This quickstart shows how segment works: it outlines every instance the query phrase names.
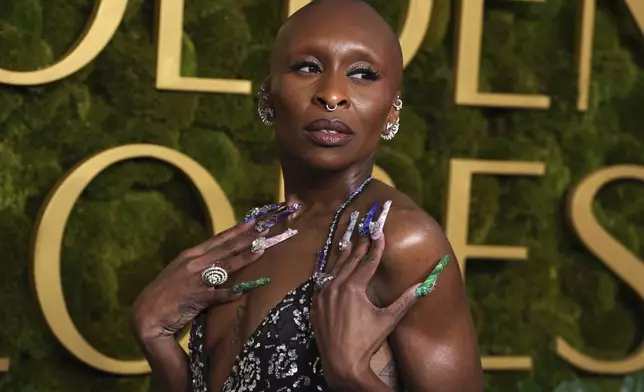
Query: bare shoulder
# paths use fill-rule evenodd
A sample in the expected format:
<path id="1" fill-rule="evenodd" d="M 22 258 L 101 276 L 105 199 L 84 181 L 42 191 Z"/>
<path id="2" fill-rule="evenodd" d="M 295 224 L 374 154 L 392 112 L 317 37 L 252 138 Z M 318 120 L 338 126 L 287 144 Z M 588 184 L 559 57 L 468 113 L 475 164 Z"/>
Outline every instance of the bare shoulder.
<path id="1" fill-rule="evenodd" d="M 458 262 L 442 228 L 435 220 L 402 193 L 380 184 L 373 194 L 379 201 L 392 200 L 390 212 L 384 227 L 385 249 L 379 268 L 369 286 L 369 295 L 374 304 L 385 307 L 394 302 L 410 288 L 425 280 L 443 257 L 448 256 L 449 262 L 440 273 L 433 290 L 429 295 L 417 301 L 401 320 L 388 339 L 396 356 L 396 363 L 407 390 L 414 391 L 427 390 L 427 385 L 435 384 L 435 390 L 454 391 L 482 391 L 483 380 L 476 330 L 470 313 L 468 300 Z"/>
<path id="2" fill-rule="evenodd" d="M 441 281 L 457 281 L 447 285 L 457 285 L 452 289 L 461 290 L 460 271 L 451 246 L 442 228 L 438 222 L 403 193 L 384 184 L 379 184 L 377 191 L 380 201 L 392 200 L 392 205 L 384 229 L 384 234 L 386 245 L 380 267 L 374 279 L 372 286 L 380 302 L 385 304 L 390 303 L 411 285 L 422 282 L 444 256 L 448 255 L 450 262 L 442 275 L 448 275 Z"/>

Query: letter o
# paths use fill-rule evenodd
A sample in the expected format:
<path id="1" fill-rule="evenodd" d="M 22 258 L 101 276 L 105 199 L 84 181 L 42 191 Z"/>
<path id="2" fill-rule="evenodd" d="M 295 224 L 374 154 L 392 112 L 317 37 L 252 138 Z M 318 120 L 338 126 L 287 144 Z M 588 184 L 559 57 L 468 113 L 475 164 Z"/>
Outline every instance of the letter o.
<path id="1" fill-rule="evenodd" d="M 55 64 L 39 70 L 23 72 L 11 71 L 0 68 L 0 83 L 12 85 L 37 85 L 49 83 L 65 78 L 81 69 L 93 60 L 105 47 L 113 37 L 126 11 L 128 0 L 101 0 L 95 10 L 93 19 L 89 22 L 89 26 L 84 34 L 72 48 L 65 57 Z"/>
<path id="2" fill-rule="evenodd" d="M 94 368 L 105 372 L 124 375 L 145 374 L 151 372 L 147 360 L 120 360 L 109 357 L 99 352 L 86 341 L 74 325 L 65 303 L 61 278 L 61 252 L 64 230 L 71 211 L 82 192 L 95 177 L 109 166 L 120 161 L 136 158 L 153 158 L 170 164 L 183 172 L 197 189 L 205 204 L 214 233 L 216 226 L 223 229 L 233 226 L 235 222 L 233 210 L 226 196 L 214 178 L 201 165 L 182 153 L 165 147 L 145 144 L 130 144 L 107 150 L 88 159 L 72 170 L 54 190 L 45 203 L 37 225 L 34 249 L 34 283 L 37 299 L 49 327 L 65 348 L 81 361 Z M 187 334 L 180 342 L 185 349 L 188 338 Z"/>

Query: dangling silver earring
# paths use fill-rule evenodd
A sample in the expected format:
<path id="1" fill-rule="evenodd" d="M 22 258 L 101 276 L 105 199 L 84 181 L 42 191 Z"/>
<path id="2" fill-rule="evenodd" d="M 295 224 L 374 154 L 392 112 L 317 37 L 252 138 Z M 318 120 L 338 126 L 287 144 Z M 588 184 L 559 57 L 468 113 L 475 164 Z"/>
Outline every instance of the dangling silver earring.
<path id="1" fill-rule="evenodd" d="M 268 98 L 269 94 L 264 85 L 262 85 L 258 94 L 259 98 L 257 109 L 258 114 L 261 120 L 265 125 L 270 126 L 274 125 L 274 111 L 269 105 Z"/>
<path id="2" fill-rule="evenodd" d="M 394 123 L 387 123 L 385 130 L 381 135 L 381 138 L 385 140 L 392 140 L 398 132 L 400 128 L 400 118 L 398 117 Z M 404 105 L 402 101 L 399 96 L 393 105 L 396 111 L 400 111 Z"/>

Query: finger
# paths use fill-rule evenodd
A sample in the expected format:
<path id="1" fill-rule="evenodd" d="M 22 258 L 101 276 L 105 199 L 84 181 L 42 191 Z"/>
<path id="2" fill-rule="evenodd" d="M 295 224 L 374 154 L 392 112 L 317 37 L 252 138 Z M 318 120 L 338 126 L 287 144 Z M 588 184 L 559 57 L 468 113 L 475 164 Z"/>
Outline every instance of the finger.
<path id="1" fill-rule="evenodd" d="M 240 298 L 246 293 L 256 288 L 269 284 L 271 280 L 268 278 L 261 278 L 252 281 L 244 282 L 235 285 L 229 289 L 215 289 L 211 297 L 212 299 L 211 304 L 216 304 L 230 302 L 234 302 Z"/>
<path id="2" fill-rule="evenodd" d="M 391 200 L 387 200 L 384 204 L 380 215 L 376 222 L 371 222 L 369 226 L 369 230 L 372 240 L 376 240 L 382 236 L 384 230 L 384 226 L 389 213 L 392 202 Z"/>
<path id="3" fill-rule="evenodd" d="M 338 248 L 340 252 L 347 251 L 351 243 L 351 239 L 359 217 L 359 211 L 355 211 L 351 214 L 348 226 L 339 243 Z"/>
<path id="4" fill-rule="evenodd" d="M 418 290 L 423 284 L 416 284 L 408 289 L 393 303 L 385 310 L 392 318 L 392 327 L 394 328 L 404 317 L 409 311 L 420 299 L 417 295 Z"/>
<path id="5" fill-rule="evenodd" d="M 388 312 L 393 315 L 396 322 L 400 321 L 414 304 L 431 293 L 435 288 L 440 274 L 449 262 L 449 255 L 444 255 L 439 261 L 432 271 L 422 283 L 412 286 L 391 305 L 387 309 Z"/>
<path id="6" fill-rule="evenodd" d="M 368 253 L 364 259 L 364 262 L 359 266 L 354 274 L 354 278 L 358 282 L 366 285 L 372 279 L 380 264 L 385 247 L 384 228 L 392 202 L 388 201 L 383 204 L 383 208 L 378 220 L 371 223 L 369 231 L 372 239 L 371 245 Z"/>
<path id="7" fill-rule="evenodd" d="M 246 223 L 241 223 L 226 230 L 217 234 L 211 238 L 207 240 L 193 248 L 197 255 L 201 255 L 206 253 L 222 244 L 227 242 L 233 239 L 244 235 L 245 234 L 251 234 L 254 226 L 254 220 Z"/>
<path id="8" fill-rule="evenodd" d="M 254 221 L 261 218 L 270 212 L 278 210 L 284 207 L 287 204 L 284 202 L 279 202 L 281 203 L 269 204 L 265 205 L 261 207 L 255 207 L 250 209 L 246 214 L 243 221 L 244 223 L 248 223 Z"/>
<path id="9" fill-rule="evenodd" d="M 330 267 L 329 273 L 335 277 L 344 263 L 350 256 L 352 252 L 353 248 L 353 244 L 351 240 L 356 227 L 359 216 L 359 211 L 355 211 L 351 214 L 349 223 L 341 240 L 338 244 L 338 248 L 339 252 L 333 263 Z"/>
<path id="10" fill-rule="evenodd" d="M 427 277 L 424 282 L 420 284 L 415 293 L 418 298 L 422 298 L 428 296 L 435 288 L 440 274 L 444 269 L 449 262 L 449 255 L 444 255 L 439 261 L 432 271 Z"/>
<path id="11" fill-rule="evenodd" d="M 369 210 L 358 226 L 359 238 L 360 238 L 356 247 L 346 259 L 338 261 L 334 269 L 333 275 L 337 277 L 342 276 L 341 282 L 347 279 L 347 278 L 367 253 L 369 241 L 368 235 L 370 234 L 368 229 L 379 203 L 376 201 L 371 206 Z"/>
<path id="12" fill-rule="evenodd" d="M 221 267 L 228 273 L 234 273 L 259 259 L 267 249 L 291 238 L 298 234 L 298 231 L 293 229 L 287 229 L 286 231 L 270 238 L 261 237 L 256 239 L 250 247 L 250 248 L 243 252 L 219 261 L 215 263 L 215 265 Z"/>
<path id="13" fill-rule="evenodd" d="M 215 259 L 224 259 L 240 253 L 248 249 L 253 243 L 261 238 L 268 233 L 268 230 L 261 232 L 257 232 L 254 230 L 247 230 L 247 231 L 222 243 L 210 247 L 206 252 L 212 254 Z"/>
<path id="14" fill-rule="evenodd" d="M 301 208 L 300 204 L 296 203 L 286 207 L 284 210 L 279 212 L 267 219 L 259 222 L 256 224 L 254 230 L 257 232 L 263 232 L 269 229 L 279 223 L 285 220 L 293 213 Z"/>
<path id="15" fill-rule="evenodd" d="M 356 283 L 364 285 L 366 287 L 373 277 L 381 262 L 385 246 L 385 236 L 381 234 L 380 238 L 374 241 L 372 240 L 369 248 L 365 256 L 360 261 L 350 279 L 354 280 Z"/>
<path id="16" fill-rule="evenodd" d="M 370 242 L 370 238 L 367 236 L 361 236 L 355 248 L 351 253 L 347 259 L 338 265 L 339 271 L 335 274 L 336 278 L 332 281 L 335 283 L 341 283 L 347 280 L 351 275 L 355 269 L 366 256 L 369 250 Z"/>
<path id="17" fill-rule="evenodd" d="M 262 286 L 269 284 L 271 282 L 270 278 L 260 278 L 255 280 L 246 282 L 239 283 L 233 286 L 231 289 L 232 292 L 238 294 L 243 294 L 256 288 Z"/>
<path id="18" fill-rule="evenodd" d="M 361 236 L 365 236 L 369 235 L 369 228 L 374 216 L 377 209 L 379 203 L 377 201 L 372 204 L 372 205 L 367 213 L 361 222 L 359 228 L 359 235 Z"/>

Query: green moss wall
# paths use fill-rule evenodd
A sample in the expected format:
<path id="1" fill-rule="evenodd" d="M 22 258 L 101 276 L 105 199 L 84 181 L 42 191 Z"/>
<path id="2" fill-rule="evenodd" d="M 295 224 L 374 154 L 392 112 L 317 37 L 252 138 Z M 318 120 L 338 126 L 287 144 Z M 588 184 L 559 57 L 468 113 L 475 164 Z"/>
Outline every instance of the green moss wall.
<path id="1" fill-rule="evenodd" d="M 641 300 L 582 245 L 565 221 L 564 198 L 582 177 L 604 166 L 623 163 L 644 164 L 644 39 L 618 1 L 600 1 L 597 17 L 590 108 L 587 113 L 577 113 L 574 52 L 579 1 L 553 0 L 538 4 L 487 1 L 481 88 L 492 91 L 551 94 L 554 103 L 548 111 L 483 109 L 454 106 L 453 93 L 454 12 L 449 0 L 436 0 L 432 23 L 420 52 L 406 70 L 401 134 L 379 150 L 378 161 L 402 189 L 443 222 L 449 159 L 457 157 L 510 160 L 540 160 L 548 164 L 545 177 L 478 177 L 474 180 L 470 237 L 474 242 L 529 246 L 530 260 L 520 262 L 470 261 L 467 284 L 483 353 L 494 355 L 529 355 L 535 360 L 533 372 L 488 373 L 486 391 L 515 391 L 520 379 L 532 379 L 546 391 L 566 380 L 581 377 L 607 391 L 617 391 L 621 378 L 598 377 L 578 372 L 553 354 L 554 337 L 560 335 L 585 352 L 606 359 L 622 358 L 643 340 L 644 322 Z M 176 149 L 196 159 L 216 177 L 240 216 L 249 206 L 275 200 L 276 162 L 272 131 L 262 126 L 254 114 L 255 97 L 165 92 L 155 90 L 154 1 L 132 0 L 114 39 L 95 61 L 68 79 L 39 87 L 0 86 L 0 354 L 11 359 L 11 370 L 0 377 L 0 390 L 13 392 L 104 391 L 141 392 L 155 389 L 149 377 L 116 377 L 91 370 L 70 356 L 48 330 L 30 287 L 30 243 L 39 209 L 58 180 L 79 161 L 105 149 L 130 143 L 153 143 Z M 65 234 L 62 258 L 63 283 L 70 313 L 82 334 L 103 353 L 127 360 L 138 357 L 138 350 L 126 327 L 129 306 L 140 289 L 179 251 L 208 236 L 206 221 L 186 180 L 172 168 L 157 162 L 138 160 L 112 166 L 90 185 L 73 211 Z M 286 13 L 280 0 L 189 0 L 186 7 L 183 75 L 251 79 L 256 89 L 267 70 L 271 40 Z M 86 26 L 94 0 L 3 0 L 0 12 L 0 68 L 29 71 L 52 63 L 65 54 Z M 635 254 L 644 254 L 644 183 L 622 182 L 603 188 L 594 209 L 602 224 Z M 408 1 L 378 0 L 372 2 L 392 24 L 400 28 Z"/>

